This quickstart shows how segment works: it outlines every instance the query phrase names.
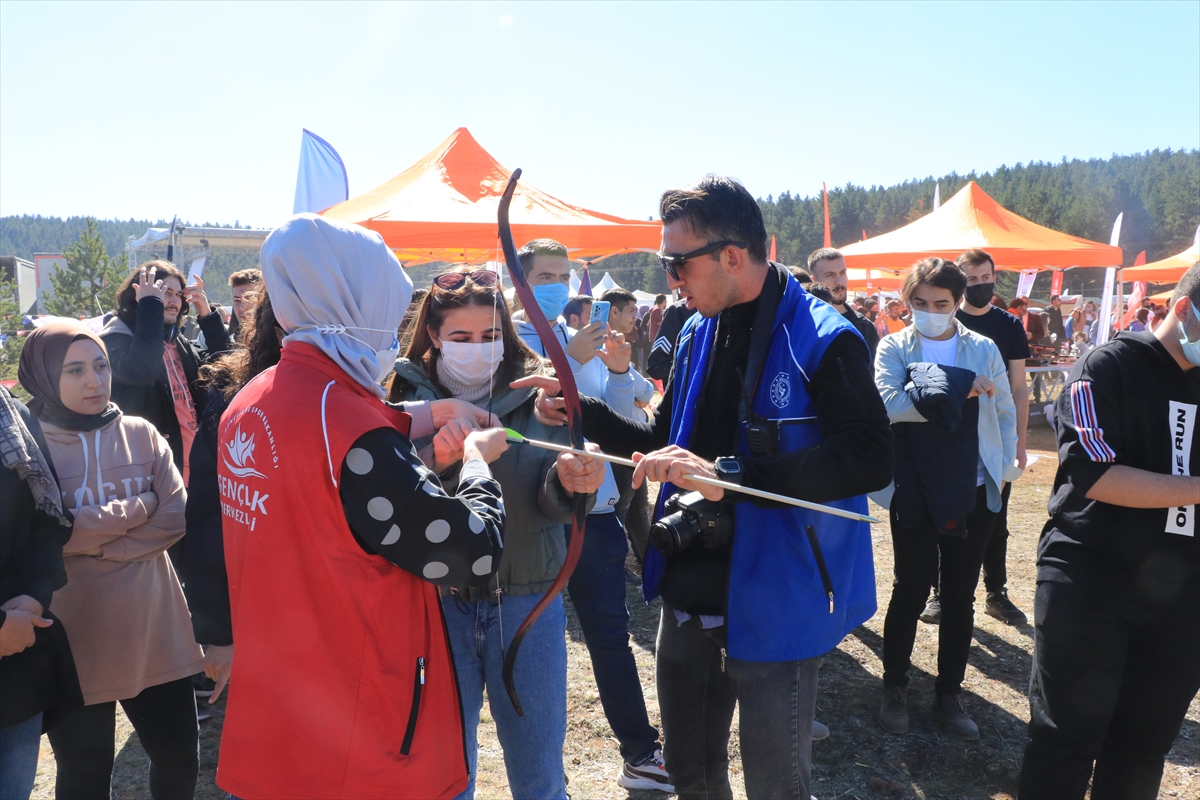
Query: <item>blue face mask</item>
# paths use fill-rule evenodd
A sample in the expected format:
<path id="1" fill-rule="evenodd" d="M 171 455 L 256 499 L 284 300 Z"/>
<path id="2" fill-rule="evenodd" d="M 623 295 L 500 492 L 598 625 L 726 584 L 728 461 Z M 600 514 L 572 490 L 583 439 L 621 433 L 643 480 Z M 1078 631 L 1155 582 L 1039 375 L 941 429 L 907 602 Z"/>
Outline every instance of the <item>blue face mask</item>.
<path id="1" fill-rule="evenodd" d="M 548 321 L 552 323 L 561 315 L 569 299 L 569 287 L 562 283 L 556 283 L 536 286 L 532 287 L 534 296 L 540 308 Z"/>

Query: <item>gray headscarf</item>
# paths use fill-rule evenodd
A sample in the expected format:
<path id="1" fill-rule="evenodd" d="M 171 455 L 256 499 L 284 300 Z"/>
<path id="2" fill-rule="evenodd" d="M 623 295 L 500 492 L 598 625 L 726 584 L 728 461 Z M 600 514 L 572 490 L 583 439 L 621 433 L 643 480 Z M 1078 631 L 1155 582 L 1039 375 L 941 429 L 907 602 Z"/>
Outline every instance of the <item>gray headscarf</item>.
<path id="1" fill-rule="evenodd" d="M 261 249 L 261 267 L 276 319 L 286 333 L 284 344 L 303 341 L 319 348 L 359 384 L 383 398 L 379 380 L 393 364 L 398 329 L 412 298 L 412 282 L 378 233 L 309 213 L 294 216 L 270 234 Z"/>

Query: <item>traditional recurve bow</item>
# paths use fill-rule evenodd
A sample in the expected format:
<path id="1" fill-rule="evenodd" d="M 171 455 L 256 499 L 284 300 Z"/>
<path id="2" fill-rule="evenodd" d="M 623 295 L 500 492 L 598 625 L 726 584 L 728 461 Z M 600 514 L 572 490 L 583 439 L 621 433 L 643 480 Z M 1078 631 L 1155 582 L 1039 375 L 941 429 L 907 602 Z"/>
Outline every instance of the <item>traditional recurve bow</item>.
<path id="1" fill-rule="evenodd" d="M 573 447 L 578 450 L 584 450 L 581 406 L 575 379 L 566 354 L 536 300 L 518 258 L 509 221 L 509 207 L 522 170 L 516 169 L 511 175 L 498 207 L 498 233 L 512 285 L 523 306 L 527 319 L 532 323 L 557 374 L 568 417 L 568 431 Z M 523 716 L 523 711 L 513 679 L 513 671 L 521 642 L 529 629 L 544 610 L 564 588 L 577 564 L 583 547 L 586 523 L 586 495 L 576 493 L 573 499 L 571 529 L 566 557 L 551 586 L 517 629 L 504 660 L 502 676 L 506 690 L 518 716 Z"/>

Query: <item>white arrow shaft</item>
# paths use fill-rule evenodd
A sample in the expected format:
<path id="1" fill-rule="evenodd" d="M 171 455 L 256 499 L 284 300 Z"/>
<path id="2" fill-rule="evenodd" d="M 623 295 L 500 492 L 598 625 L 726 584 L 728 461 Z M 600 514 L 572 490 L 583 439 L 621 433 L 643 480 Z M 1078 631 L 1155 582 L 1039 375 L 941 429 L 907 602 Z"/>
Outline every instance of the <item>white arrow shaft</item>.
<path id="1" fill-rule="evenodd" d="M 739 485 L 700 475 L 686 474 L 685 479 L 735 492 L 789 505 L 860 521 L 879 524 L 879 519 L 855 512 Z M 609 455 L 604 453 L 584 451 L 558 444 L 530 439 L 521 439 L 522 443 L 554 451 L 569 453 L 605 461 L 629 467 L 636 467 L 637 463 L 630 459 Z"/>

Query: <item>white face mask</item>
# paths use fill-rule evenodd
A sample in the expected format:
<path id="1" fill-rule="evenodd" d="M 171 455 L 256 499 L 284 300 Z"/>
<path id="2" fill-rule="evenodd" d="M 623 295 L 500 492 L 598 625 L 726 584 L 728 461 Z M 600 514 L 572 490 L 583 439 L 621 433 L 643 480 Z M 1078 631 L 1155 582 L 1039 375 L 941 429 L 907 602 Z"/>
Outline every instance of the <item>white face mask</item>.
<path id="1" fill-rule="evenodd" d="M 920 334 L 928 338 L 932 338 L 942 335 L 953 323 L 953 312 L 941 314 L 913 309 L 912 313 L 915 326 Z"/>
<path id="2" fill-rule="evenodd" d="M 502 341 L 476 343 L 447 341 L 443 340 L 440 347 L 442 356 L 439 367 L 446 375 L 468 386 L 477 386 L 490 382 L 504 357 L 504 345 Z"/>
<path id="3" fill-rule="evenodd" d="M 1185 323 L 1180 323 L 1180 342 L 1185 358 L 1194 365 L 1200 366 L 1200 340 L 1194 341 L 1189 341 L 1186 334 Z M 1200 313 L 1195 304 L 1189 301 L 1192 319 L 1198 324 L 1200 324 Z"/>
<path id="4" fill-rule="evenodd" d="M 376 383 L 383 383 L 393 370 L 399 354 L 400 345 L 397 332 L 385 329 L 380 329 L 334 324 L 322 324 L 301 326 L 295 330 L 315 329 L 325 334 L 343 335 L 360 343 L 369 348 L 371 344 L 363 339 L 348 332 L 350 330 L 357 330 L 392 334 L 392 341 L 388 348 L 373 351 L 377 362 Z"/>
<path id="5" fill-rule="evenodd" d="M 378 364 L 378 371 L 376 377 L 377 382 L 383 383 L 394 369 L 396 360 L 399 356 L 399 342 L 398 338 L 391 347 L 387 349 L 374 351 Z"/>

